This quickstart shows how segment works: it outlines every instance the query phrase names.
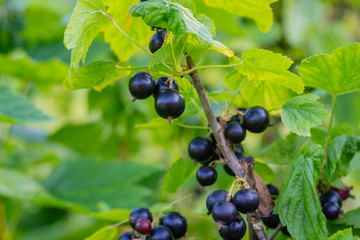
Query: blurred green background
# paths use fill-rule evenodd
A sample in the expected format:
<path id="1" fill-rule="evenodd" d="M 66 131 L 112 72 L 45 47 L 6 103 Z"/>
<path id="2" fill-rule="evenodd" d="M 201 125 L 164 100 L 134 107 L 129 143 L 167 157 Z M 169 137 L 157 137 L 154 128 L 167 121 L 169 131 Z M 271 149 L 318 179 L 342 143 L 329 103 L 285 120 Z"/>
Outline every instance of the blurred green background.
<path id="1" fill-rule="evenodd" d="M 187 145 L 193 137 L 207 134 L 206 130 L 162 124 L 152 125 L 146 124 L 156 117 L 153 107 L 153 99 L 132 103 L 128 88 L 128 78 L 121 79 L 102 91 L 86 90 L 67 92 L 63 90 L 62 81 L 67 76 L 70 54 L 63 44 L 63 34 L 76 1 L 72 0 L 53 1 L 49 0 L 0 0 L 0 84 L 16 95 L 21 95 L 54 119 L 39 123 L 0 123 L 0 240 L 62 240 L 83 239 L 102 227 L 126 219 L 131 209 L 139 206 L 150 207 L 155 213 L 177 200 L 183 199 L 167 208 L 182 212 L 189 221 L 189 235 L 194 239 L 219 239 L 217 229 L 211 218 L 205 215 L 205 200 L 208 193 L 216 189 L 227 189 L 233 180 L 218 166 L 219 177 L 216 184 L 199 193 L 193 170 L 191 176 L 176 194 L 164 194 L 161 190 L 166 170 L 178 159 L 190 160 L 187 154 Z M 244 51 L 254 48 L 263 48 L 287 55 L 295 62 L 292 68 L 294 72 L 302 59 L 313 55 L 332 52 L 335 48 L 360 41 L 360 0 L 282 0 L 273 4 L 274 22 L 270 32 L 265 34 L 259 31 L 253 21 L 234 16 L 222 10 L 206 7 L 201 0 L 196 0 L 197 11 L 214 19 L 217 30 L 217 39 L 225 44 L 239 56 Z M 266 183 L 273 183 L 280 188 L 287 165 L 274 164 L 261 155 L 261 151 L 277 139 L 286 137 L 290 132 L 274 117 L 275 126 L 260 135 L 248 134 L 244 144 L 248 153 L 256 157 L 259 162 L 255 170 L 259 173 Z M 335 126 L 344 126 L 349 133 L 360 134 L 360 92 L 338 97 L 335 112 Z M 97 60 L 117 60 L 108 44 L 103 41 L 103 36 L 99 35 L 91 46 L 86 59 L 87 63 Z M 218 91 L 224 88 L 223 78 L 228 70 L 211 69 L 201 72 L 204 83 L 209 91 Z M 354 186 L 353 194 L 360 198 L 360 155 L 352 162 L 351 171 L 344 181 L 348 186 Z M 200 64 L 227 64 L 227 58 L 214 52 L 209 52 Z M 150 58 L 139 51 L 128 61 L 134 66 L 146 65 Z M 181 119 L 189 125 L 206 127 L 207 123 L 197 115 L 189 115 Z M 329 110 L 331 98 L 326 92 L 315 91 Z M 358 200 L 348 199 L 344 204 L 344 211 L 358 207 Z M 304 142 L 306 138 L 297 137 L 296 142 Z M 214 109 L 219 115 L 220 109 L 215 105 Z M 125 224 L 120 231 L 130 228 Z"/>

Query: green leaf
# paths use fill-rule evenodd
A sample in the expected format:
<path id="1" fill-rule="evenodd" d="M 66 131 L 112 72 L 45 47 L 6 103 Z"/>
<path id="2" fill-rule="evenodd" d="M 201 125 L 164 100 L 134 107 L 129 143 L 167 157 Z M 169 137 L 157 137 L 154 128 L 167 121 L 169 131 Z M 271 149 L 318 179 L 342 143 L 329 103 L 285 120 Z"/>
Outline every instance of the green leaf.
<path id="1" fill-rule="evenodd" d="M 74 71 L 73 75 L 70 82 L 68 76 L 63 82 L 65 90 L 73 90 L 89 88 L 93 88 L 98 91 L 100 91 L 104 88 L 109 84 L 117 80 L 130 74 L 130 70 L 124 70 L 119 67 L 130 67 L 130 65 L 126 63 L 120 63 L 118 68 L 114 61 L 97 61 L 84 66 L 83 66 L 78 69 Z"/>
<path id="2" fill-rule="evenodd" d="M 108 210 L 112 208 L 132 208 L 140 206 L 147 205 L 151 196 L 151 192 L 147 189 L 136 183 L 158 170 L 150 166 L 140 165 L 128 162 L 120 163 L 117 161 L 107 161 L 103 162 L 88 158 L 75 160 L 62 162 L 53 171 L 47 181 L 46 185 L 49 192 L 59 199 L 81 205 L 85 207 L 91 211 Z"/>
<path id="3" fill-rule="evenodd" d="M 353 135 L 354 133 L 354 126 L 352 124 L 348 123 L 343 123 L 341 124 L 336 126 L 331 129 L 330 134 L 330 139 L 331 141 L 336 138 L 342 135 L 346 134 Z"/>
<path id="4" fill-rule="evenodd" d="M 319 55 L 303 60 L 298 70 L 298 71 L 306 86 L 322 89 L 334 95 L 344 94 L 360 90 L 360 42 L 336 49 L 331 55 Z"/>
<path id="5" fill-rule="evenodd" d="M 299 137 L 295 134 L 291 133 L 284 139 L 280 139 L 276 141 L 270 145 L 264 148 L 260 153 L 258 157 L 264 160 L 268 163 L 275 164 L 287 164 L 292 162 L 296 157 L 301 147 L 304 143 L 306 139 L 303 137 Z"/>
<path id="6" fill-rule="evenodd" d="M 117 228 L 116 228 L 112 226 L 107 226 L 97 231 L 93 234 L 85 239 L 86 240 L 115 240 L 118 236 L 118 232 Z"/>
<path id="7" fill-rule="evenodd" d="M 197 61 L 198 61 L 214 43 L 213 39 L 214 33 L 214 24 L 209 18 L 204 15 L 200 15 L 196 18 L 190 10 L 177 3 L 171 2 L 164 0 L 149 0 L 136 4 L 130 8 L 130 14 L 135 17 L 141 17 L 147 25 L 164 28 L 172 32 L 176 40 L 173 44 L 181 46 L 185 45 L 184 50 Z"/>
<path id="8" fill-rule="evenodd" d="M 5 74 L 24 81 L 29 81 L 34 82 L 37 86 L 42 87 L 54 84 L 60 84 L 66 76 L 68 72 L 68 67 L 63 63 L 56 59 L 51 60 L 43 62 L 37 62 L 31 59 L 27 56 L 23 56 L 19 58 L 8 55 L 0 54 L 0 66 L 2 66 L 0 69 L 0 74 Z"/>
<path id="9" fill-rule="evenodd" d="M 279 213 L 281 223 L 286 226 L 292 237 L 298 240 L 313 240 L 315 235 L 317 239 L 323 239 L 327 238 L 326 220 L 323 214 L 316 188 L 319 174 L 321 170 L 323 157 L 324 157 L 324 151 L 319 145 L 312 145 L 309 149 L 307 145 L 304 145 L 297 158 L 293 163 L 282 185 L 279 199 L 275 207 L 277 213 Z"/>
<path id="10" fill-rule="evenodd" d="M 0 196 L 6 197 L 18 200 L 33 200 L 38 198 L 42 196 L 46 196 L 47 194 L 46 190 L 38 183 L 32 179 L 21 173 L 13 170 L 4 168 L 0 168 Z"/>
<path id="11" fill-rule="evenodd" d="M 65 31 L 64 40 L 64 44 L 67 49 L 72 49 L 71 54 L 71 69 L 77 69 L 79 65 L 78 64 L 82 58 L 83 62 L 84 61 L 87 51 L 93 40 L 96 36 L 103 28 L 107 20 L 103 15 L 105 11 L 105 6 L 102 0 L 79 0 L 76 5 L 74 9 L 70 20 Z"/>
<path id="12" fill-rule="evenodd" d="M 242 54 L 243 61 L 241 65 L 235 67 L 235 70 L 228 74 L 225 79 L 225 83 L 228 88 L 234 91 L 241 87 L 240 92 L 245 101 L 247 101 L 251 106 L 258 105 L 270 109 L 280 108 L 284 103 L 296 95 L 302 93 L 304 87 L 301 79 L 294 74 L 287 70 L 291 66 L 292 61 L 286 57 L 274 53 L 270 51 L 259 49 L 252 49 Z M 235 57 L 230 59 L 230 63 L 238 63 L 242 61 Z"/>
<path id="13" fill-rule="evenodd" d="M 224 9 L 230 12 L 239 16 L 253 19 L 256 23 L 259 29 L 264 32 L 268 32 L 270 29 L 273 21 L 273 17 L 272 10 L 270 4 L 278 0 L 204 0 L 206 4 L 211 7 L 220 8 Z"/>
<path id="14" fill-rule="evenodd" d="M 359 150 L 357 146 L 360 142 L 360 139 L 347 134 L 338 137 L 334 139 L 329 147 L 328 151 L 327 162 L 325 169 L 325 176 L 327 181 L 333 180 L 339 177 L 346 176 L 349 171 L 350 160 L 351 161 L 355 155 L 355 153 Z"/>
<path id="15" fill-rule="evenodd" d="M 33 104 L 22 97 L 15 94 L 11 92 L 9 88 L 4 86 L 0 86 L 0 122 L 5 122 L 12 123 L 16 122 L 20 123 L 39 122 L 48 121 L 53 119 L 36 108 Z"/>
<path id="16" fill-rule="evenodd" d="M 196 167 L 192 161 L 187 161 L 183 159 L 180 159 L 175 162 L 172 165 L 167 172 L 165 176 L 162 188 L 162 191 L 167 194 L 176 193 L 177 189 L 187 180 L 194 174 L 195 170 Z"/>
<path id="17" fill-rule="evenodd" d="M 265 183 L 269 183 L 273 182 L 274 178 L 275 178 L 275 174 L 273 170 L 264 162 L 258 159 L 257 158 L 254 166 L 254 170 L 261 178 Z"/>
<path id="18" fill-rule="evenodd" d="M 326 128 L 322 127 L 314 127 L 310 129 L 311 141 L 322 146 L 324 148 L 325 148 L 328 132 Z"/>
<path id="19" fill-rule="evenodd" d="M 360 229 L 360 208 L 357 208 L 357 209 L 347 212 L 344 215 L 345 221 L 348 226 L 352 226 L 352 227 Z"/>
<path id="20" fill-rule="evenodd" d="M 87 155 L 94 155 L 103 157 L 107 158 L 118 157 L 118 142 L 117 137 L 113 134 L 107 134 L 103 132 L 103 125 L 99 124 L 85 124 L 83 125 L 66 125 L 53 134 L 49 136 L 49 141 L 56 142 L 68 147 L 82 154 Z"/>
<path id="21" fill-rule="evenodd" d="M 112 15 L 118 26 L 127 34 L 133 39 L 141 45 L 148 45 L 150 39 L 152 34 L 154 34 L 146 24 L 140 19 L 134 18 L 130 16 L 129 12 L 130 6 L 137 4 L 140 0 L 129 0 L 125 1 L 111 0 L 104 0 L 105 4 L 109 6 L 106 13 Z M 121 61 L 127 61 L 135 52 L 139 50 L 139 47 L 133 43 L 122 34 L 115 26 L 112 21 L 109 20 L 103 28 L 105 41 L 109 43 L 111 48 L 114 52 L 117 58 Z"/>
<path id="22" fill-rule="evenodd" d="M 336 233 L 327 239 L 330 240 L 354 240 L 358 239 L 354 237 L 352 231 L 352 229 L 351 228 L 347 228 L 349 229 L 340 230 Z"/>
<path id="23" fill-rule="evenodd" d="M 283 106 L 281 115 L 283 123 L 290 128 L 291 131 L 299 135 L 309 135 L 311 127 L 315 127 L 321 125 L 323 120 L 324 120 L 330 115 L 324 108 L 322 104 L 316 101 L 319 97 L 315 95 L 309 94 L 300 96 L 296 97 L 285 103 Z"/>
<path id="24" fill-rule="evenodd" d="M 218 41 L 214 41 L 214 44 L 211 49 L 212 49 L 218 52 L 223 54 L 228 57 L 232 57 L 234 56 L 234 52 L 230 49 L 227 47 L 222 43 Z"/>

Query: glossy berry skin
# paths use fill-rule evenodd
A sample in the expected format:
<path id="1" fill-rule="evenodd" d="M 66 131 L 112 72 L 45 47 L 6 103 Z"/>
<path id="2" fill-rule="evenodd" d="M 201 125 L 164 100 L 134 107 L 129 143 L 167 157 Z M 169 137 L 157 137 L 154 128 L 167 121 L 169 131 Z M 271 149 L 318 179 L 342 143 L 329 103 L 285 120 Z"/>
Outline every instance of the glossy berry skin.
<path id="1" fill-rule="evenodd" d="M 277 187 L 275 185 L 271 184 L 268 184 L 266 185 L 270 194 L 270 195 L 274 196 L 278 196 L 279 195 L 279 191 Z"/>
<path id="2" fill-rule="evenodd" d="M 233 201 L 239 212 L 240 211 L 242 213 L 254 212 L 258 207 L 260 203 L 260 199 L 258 194 L 255 190 L 251 189 L 242 189 L 238 191 L 237 191 L 235 195 L 234 194 L 234 199 Z"/>
<path id="3" fill-rule="evenodd" d="M 320 200 L 322 206 L 323 206 L 327 203 L 332 202 L 336 202 L 340 207 L 341 209 L 342 205 L 342 200 L 340 196 L 337 192 L 333 191 L 329 191 L 325 193 L 320 197 Z"/>
<path id="4" fill-rule="evenodd" d="M 223 167 L 226 173 L 231 176 L 236 176 L 236 175 L 231 169 L 228 165 L 224 165 Z"/>
<path id="5" fill-rule="evenodd" d="M 166 89 L 166 90 L 161 91 L 157 96 L 155 100 L 155 109 L 158 115 L 163 118 L 171 120 L 177 118 L 181 116 L 185 109 L 185 100 L 182 94 L 175 90 L 170 89 Z"/>
<path id="6" fill-rule="evenodd" d="M 141 218 L 137 220 L 135 226 L 135 230 L 139 233 L 143 235 L 145 235 L 149 233 L 150 233 L 150 232 L 152 228 L 151 223 L 148 219 L 144 218 Z"/>
<path id="7" fill-rule="evenodd" d="M 228 196 L 228 192 L 224 190 L 216 190 L 209 194 L 206 200 L 206 206 L 209 212 L 211 212 L 213 208 L 214 205 L 219 202 L 223 202 L 227 201 Z"/>
<path id="8" fill-rule="evenodd" d="M 185 236 L 185 235 L 187 231 L 187 221 L 183 215 L 177 212 L 169 212 L 171 213 L 167 213 L 160 221 L 160 225 L 163 225 L 169 228 L 171 231 L 175 239 L 181 238 L 181 237 Z"/>
<path id="9" fill-rule="evenodd" d="M 152 214 L 148 208 L 137 208 L 133 210 L 132 211 L 130 215 L 129 220 L 129 221 L 133 229 L 135 229 L 135 225 L 137 220 L 141 218 L 143 218 L 148 219 L 151 223 L 153 220 Z"/>
<path id="10" fill-rule="evenodd" d="M 150 233 L 150 239 L 149 236 L 145 238 L 147 239 L 145 240 L 173 240 L 174 238 L 171 231 L 168 227 L 160 225 L 155 227 L 154 227 Z"/>
<path id="11" fill-rule="evenodd" d="M 217 176 L 217 172 L 215 169 L 215 168 L 208 166 L 202 166 L 197 170 L 196 177 L 201 186 L 209 186 L 216 182 Z"/>
<path id="12" fill-rule="evenodd" d="M 134 99 L 145 99 L 152 95 L 154 92 L 155 86 L 155 82 L 151 75 L 145 72 L 138 72 L 133 75 L 130 80 L 129 85 L 129 90 Z"/>
<path id="13" fill-rule="evenodd" d="M 219 222 L 220 221 L 223 223 L 227 224 L 231 222 L 235 219 L 238 214 L 237 208 L 235 206 L 232 202 L 225 201 L 227 202 L 219 202 L 214 205 L 212 211 L 212 216 L 215 222 Z"/>
<path id="14" fill-rule="evenodd" d="M 219 233 L 223 240 L 239 240 L 243 238 L 246 232 L 246 225 L 245 221 L 237 219 L 236 219 L 227 225 L 224 225 L 220 228 Z"/>
<path id="15" fill-rule="evenodd" d="M 202 136 L 200 137 L 196 137 L 189 143 L 188 150 L 189 156 L 193 159 L 201 163 L 204 163 L 208 161 L 213 155 L 214 148 L 212 142 L 207 138 Z"/>
<path id="16" fill-rule="evenodd" d="M 238 144 L 244 140 L 246 135 L 246 131 L 245 130 L 239 122 L 235 121 L 232 121 L 227 124 L 226 125 L 224 131 L 225 138 L 231 143 L 234 144 Z"/>
<path id="17" fill-rule="evenodd" d="M 155 83 L 155 87 L 153 96 L 156 98 L 156 97 L 160 91 L 168 89 L 171 89 L 178 91 L 179 89 L 178 85 L 176 81 L 177 80 L 173 80 L 170 88 L 170 81 L 167 81 L 171 78 L 167 77 L 163 77 L 158 79 L 157 79 Z"/>
<path id="18" fill-rule="evenodd" d="M 132 232 L 125 232 L 121 234 L 119 238 L 119 240 L 131 240 L 133 239 L 132 234 Z M 134 238 L 136 238 L 140 239 L 140 236 L 136 233 L 134 233 Z"/>
<path id="19" fill-rule="evenodd" d="M 162 30 L 164 31 L 159 31 L 154 34 L 150 40 L 149 44 L 149 48 L 152 54 L 153 53 L 154 53 L 161 48 L 164 42 L 167 32 L 166 30 Z"/>
<path id="20" fill-rule="evenodd" d="M 327 219 L 332 220 L 333 220 L 339 217 L 341 207 L 335 202 L 328 202 L 323 206 L 323 210 L 322 208 L 324 214 Z"/>
<path id="21" fill-rule="evenodd" d="M 279 216 L 278 214 L 274 214 L 271 210 L 271 213 L 266 217 L 262 217 L 262 220 L 263 222 L 266 227 L 274 229 L 275 228 L 279 225 L 280 221 Z"/>
<path id="22" fill-rule="evenodd" d="M 261 107 L 252 107 L 247 110 L 243 119 L 243 125 L 245 128 L 247 130 L 254 133 L 260 133 L 264 131 L 269 125 L 270 121 L 270 117 L 268 111 L 265 109 Z"/>
<path id="23" fill-rule="evenodd" d="M 232 116 L 231 121 L 236 121 L 240 123 L 241 123 L 241 119 L 242 120 L 240 115 L 239 114 L 235 114 L 237 115 Z M 247 108 L 237 108 L 237 110 L 243 113 L 245 113 L 246 109 Z"/>
<path id="24" fill-rule="evenodd" d="M 238 144 L 234 146 L 234 152 L 236 156 L 240 155 L 241 156 L 246 153 L 245 152 L 245 151 L 242 145 L 240 144 Z"/>

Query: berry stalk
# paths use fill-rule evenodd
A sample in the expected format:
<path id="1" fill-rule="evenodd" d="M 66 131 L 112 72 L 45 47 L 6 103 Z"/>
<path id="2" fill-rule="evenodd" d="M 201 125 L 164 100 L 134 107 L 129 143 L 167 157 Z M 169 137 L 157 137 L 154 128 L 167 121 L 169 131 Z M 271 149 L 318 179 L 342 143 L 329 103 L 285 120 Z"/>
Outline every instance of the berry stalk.
<path id="1" fill-rule="evenodd" d="M 212 131 L 220 149 L 225 159 L 226 163 L 237 176 L 246 180 L 252 189 L 256 189 L 255 182 L 253 171 L 253 164 L 254 166 L 253 158 L 250 158 L 244 165 L 240 165 L 234 153 L 228 145 L 224 136 L 222 127 L 219 124 L 211 107 L 206 91 L 196 67 L 194 60 L 188 55 L 186 58 L 189 69 L 189 74 L 193 81 L 193 83 L 197 92 L 204 110 Z M 254 214 L 248 214 L 249 229 L 250 235 L 250 239 L 253 240 L 259 239 L 260 240 L 267 240 L 267 238 L 262 225 L 260 221 L 260 215 L 257 210 Z"/>

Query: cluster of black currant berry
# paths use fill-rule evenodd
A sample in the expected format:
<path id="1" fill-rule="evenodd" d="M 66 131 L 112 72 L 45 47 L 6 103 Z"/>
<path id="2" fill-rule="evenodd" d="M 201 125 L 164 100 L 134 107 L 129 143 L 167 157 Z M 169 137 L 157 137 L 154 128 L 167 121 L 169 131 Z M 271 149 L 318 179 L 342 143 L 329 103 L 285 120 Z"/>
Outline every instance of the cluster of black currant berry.
<path id="1" fill-rule="evenodd" d="M 335 191 L 329 191 L 320 196 L 320 201 L 322 208 L 324 214 L 327 219 L 332 220 L 333 220 L 339 217 L 342 205 L 342 199 L 339 194 Z"/>
<path id="2" fill-rule="evenodd" d="M 237 114 L 231 117 L 230 121 L 224 123 L 223 119 L 219 117 L 217 118 L 221 125 L 225 125 L 224 130 L 224 136 L 231 145 L 232 149 L 239 161 L 245 161 L 247 157 L 244 152 L 244 149 L 240 143 L 245 139 L 246 134 L 246 130 L 255 133 L 263 132 L 269 125 L 269 114 L 267 110 L 258 106 L 247 109 L 239 108 L 236 112 Z M 208 186 L 213 184 L 217 178 L 217 173 L 214 167 L 212 167 L 216 160 L 220 159 L 221 154 L 213 134 L 210 135 L 211 140 L 205 136 L 196 137 L 191 141 L 188 147 L 188 152 L 191 158 L 195 161 L 204 164 L 198 170 L 196 176 L 199 183 L 203 186 Z M 230 176 L 235 176 L 232 170 L 226 165 L 224 165 L 224 169 Z"/>
<path id="3" fill-rule="evenodd" d="M 160 218 L 160 224 L 152 228 L 153 217 L 151 211 L 147 208 L 135 208 L 131 213 L 129 219 L 130 224 L 134 230 L 131 232 L 125 232 L 121 234 L 119 240 L 137 240 L 144 239 L 139 235 L 146 236 L 146 240 L 171 240 L 180 238 L 185 236 L 187 229 L 187 222 L 184 216 L 177 212 L 171 212 L 167 213 Z"/>
<path id="4" fill-rule="evenodd" d="M 180 117 L 183 113 L 185 109 L 185 100 L 183 96 L 179 91 L 178 83 L 173 78 L 167 77 L 162 77 L 154 81 L 153 77 L 147 72 L 138 72 L 133 75 L 130 80 L 129 85 L 129 90 L 134 99 L 132 100 L 134 101 L 138 99 L 145 99 L 153 95 L 155 102 L 155 109 L 158 115 L 163 118 L 167 119 L 171 124 L 173 119 Z M 152 53 L 156 52 L 163 45 L 166 34 L 166 30 L 161 30 L 154 34 L 150 41 L 149 48 Z"/>
<path id="5" fill-rule="evenodd" d="M 230 193 L 224 190 L 216 190 L 209 194 L 206 200 L 206 206 L 210 214 L 211 212 L 214 221 L 218 223 L 219 233 L 222 239 L 227 240 L 238 240 L 242 239 L 246 232 L 246 224 L 242 217 L 240 213 L 246 214 L 247 213 L 254 212 L 258 207 L 260 203 L 260 199 L 258 194 L 254 189 L 243 188 L 235 193 L 233 198 Z"/>

